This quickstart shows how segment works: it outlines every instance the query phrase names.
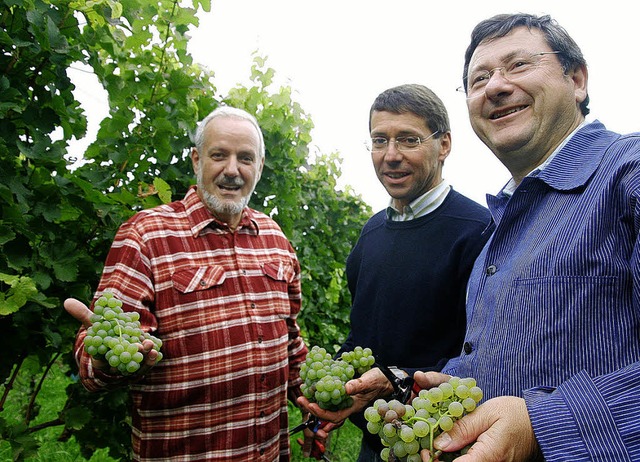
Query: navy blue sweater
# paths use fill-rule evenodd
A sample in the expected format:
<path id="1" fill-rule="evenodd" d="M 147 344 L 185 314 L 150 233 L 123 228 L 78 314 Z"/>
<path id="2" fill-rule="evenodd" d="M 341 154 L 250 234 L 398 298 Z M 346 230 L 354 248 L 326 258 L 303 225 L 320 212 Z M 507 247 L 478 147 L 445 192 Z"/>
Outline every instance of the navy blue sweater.
<path id="1" fill-rule="evenodd" d="M 447 359 L 460 354 L 465 328 L 465 297 L 467 281 L 474 261 L 489 237 L 490 214 L 487 209 L 452 189 L 439 208 L 425 216 L 407 222 L 397 222 L 387 219 L 385 210 L 379 212 L 366 223 L 356 244 L 347 260 L 346 271 L 352 299 L 351 330 L 341 351 L 351 350 L 356 346 L 371 347 L 377 362 L 389 366 L 396 366 L 411 373 L 416 370 L 438 370 L 443 367 Z M 378 437 L 365 431 L 365 438 L 375 448 L 381 448 Z M 362 415 L 351 417 L 357 425 L 364 428 Z"/>

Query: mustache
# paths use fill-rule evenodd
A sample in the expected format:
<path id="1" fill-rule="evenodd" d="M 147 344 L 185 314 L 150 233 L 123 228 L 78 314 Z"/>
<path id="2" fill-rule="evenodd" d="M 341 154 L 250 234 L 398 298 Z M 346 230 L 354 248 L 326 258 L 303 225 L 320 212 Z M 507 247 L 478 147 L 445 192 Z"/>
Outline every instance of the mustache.
<path id="1" fill-rule="evenodd" d="M 216 185 L 220 186 L 229 187 L 240 187 L 244 186 L 245 182 L 245 181 L 238 177 L 232 177 L 224 176 L 216 181 Z"/>

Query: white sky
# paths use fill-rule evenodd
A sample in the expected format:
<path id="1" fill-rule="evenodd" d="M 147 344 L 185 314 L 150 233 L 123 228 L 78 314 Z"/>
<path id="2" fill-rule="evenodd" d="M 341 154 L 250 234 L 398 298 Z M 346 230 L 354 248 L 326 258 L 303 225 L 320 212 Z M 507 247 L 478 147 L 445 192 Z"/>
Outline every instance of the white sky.
<path id="1" fill-rule="evenodd" d="M 452 129 L 453 149 L 445 163 L 444 175 L 454 188 L 483 205 L 486 193 L 496 193 L 509 179 L 508 172 L 476 137 L 469 124 L 464 96 L 454 90 L 460 85 L 464 54 L 472 29 L 478 22 L 495 14 L 521 12 L 551 15 L 566 29 L 582 49 L 589 67 L 590 119 L 598 118 L 609 128 L 623 133 L 640 130 L 638 111 L 640 107 L 640 39 L 636 0 L 614 0 L 589 6 L 585 2 L 554 0 L 494 0 L 482 2 L 451 0 L 441 2 L 415 0 L 212 0 L 211 13 L 199 13 L 200 27 L 191 33 L 189 49 L 195 61 L 213 70 L 219 95 L 224 95 L 235 85 L 248 85 L 253 51 L 267 57 L 267 66 L 276 70 L 276 83 L 291 86 L 294 96 L 315 124 L 312 149 L 325 154 L 338 151 L 343 159 L 341 185 L 348 184 L 377 212 L 388 204 L 388 195 L 376 178 L 364 141 L 368 138 L 368 114 L 371 103 L 382 90 L 404 83 L 420 83 L 429 87 L 439 95 L 448 109 Z M 107 115 L 108 108 L 97 84 L 88 81 L 86 73 L 71 70 L 70 74 L 78 86 L 76 97 L 88 108 L 89 136 L 75 143 L 75 152 L 81 152 L 95 136 L 99 122 Z"/>
<path id="2" fill-rule="evenodd" d="M 555 0 L 494 0 L 482 2 L 455 0 L 440 2 L 421 0 L 270 0 L 212 0 L 211 13 L 200 13 L 200 28 L 192 33 L 189 48 L 195 61 L 215 72 L 218 93 L 224 94 L 237 84 L 247 85 L 254 50 L 267 57 L 267 65 L 275 70 L 277 82 L 291 86 L 296 99 L 314 122 L 313 143 L 321 153 L 339 152 L 343 158 L 341 183 L 351 185 L 376 211 L 386 206 L 389 197 L 378 181 L 363 143 L 368 136 L 368 110 L 375 97 L 383 90 L 403 83 L 419 83 L 428 86 L 440 96 L 448 109 L 452 128 L 453 149 L 445 164 L 444 177 L 460 192 L 483 204 L 487 192 L 496 193 L 509 178 L 508 172 L 473 134 L 468 120 L 464 97 L 454 90 L 460 85 L 464 54 L 472 28 L 481 20 L 498 13 L 522 12 L 551 15 L 566 29 L 582 49 L 589 67 L 590 119 L 597 118 L 611 129 L 621 132 L 640 131 L 638 112 L 640 105 L 640 40 L 636 1 L 609 0 L 606 4 Z"/>

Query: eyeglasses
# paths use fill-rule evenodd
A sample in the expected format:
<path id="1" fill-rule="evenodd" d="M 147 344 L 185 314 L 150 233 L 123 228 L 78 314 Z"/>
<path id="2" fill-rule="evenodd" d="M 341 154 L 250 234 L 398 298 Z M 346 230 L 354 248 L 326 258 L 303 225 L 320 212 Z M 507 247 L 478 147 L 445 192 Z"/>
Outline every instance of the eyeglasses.
<path id="1" fill-rule="evenodd" d="M 400 136 L 393 138 L 388 138 L 380 136 L 372 137 L 366 144 L 368 150 L 372 152 L 381 152 L 387 150 L 391 141 L 395 142 L 395 147 L 397 151 L 402 152 L 413 151 L 419 149 L 424 142 L 437 135 L 440 131 L 436 131 L 427 137 L 422 138 L 416 135 Z"/>
<path id="2" fill-rule="evenodd" d="M 480 70 L 468 76 L 466 91 L 464 86 L 459 87 L 455 90 L 466 94 L 467 99 L 475 98 L 484 94 L 485 88 L 496 71 L 500 71 L 503 77 L 510 82 L 513 82 L 528 76 L 539 68 L 545 55 L 558 54 L 559 50 L 550 52 L 541 52 L 522 57 L 523 56 L 517 56 L 511 59 L 502 66 L 494 68 L 490 70 Z"/>

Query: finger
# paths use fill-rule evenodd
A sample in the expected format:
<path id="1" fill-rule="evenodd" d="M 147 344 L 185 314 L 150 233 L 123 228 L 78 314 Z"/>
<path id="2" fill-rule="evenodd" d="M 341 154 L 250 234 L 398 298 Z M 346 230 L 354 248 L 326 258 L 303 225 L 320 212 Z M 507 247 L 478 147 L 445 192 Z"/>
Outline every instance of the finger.
<path id="1" fill-rule="evenodd" d="M 303 456 L 307 458 L 310 457 L 311 449 L 313 438 L 310 439 L 305 436 L 304 440 L 300 438 L 297 439 L 297 443 L 302 447 Z"/>
<path id="2" fill-rule="evenodd" d="M 475 422 L 473 420 L 474 415 L 470 414 L 454 423 L 454 427 L 448 432 L 444 432 L 434 439 L 434 447 L 441 450 L 445 450 L 449 452 L 459 450 L 466 446 L 475 442 L 482 432 L 483 432 L 489 427 L 482 425 L 481 421 Z"/>
<path id="3" fill-rule="evenodd" d="M 433 462 L 438 460 L 436 459 L 432 459 L 431 456 L 430 451 L 427 449 L 423 449 L 420 453 L 421 461 L 426 462 Z"/>
<path id="4" fill-rule="evenodd" d="M 143 354 L 147 354 L 153 351 L 154 344 L 152 340 L 148 339 L 146 339 L 140 344 L 139 345 L 139 351 L 143 353 Z"/>
<path id="5" fill-rule="evenodd" d="M 352 412 L 348 409 L 334 412 L 325 410 L 319 407 L 317 403 L 312 403 L 302 396 L 297 398 L 296 402 L 304 411 L 312 414 L 318 417 L 323 421 L 327 422 L 340 423 L 344 421 Z"/>
<path id="6" fill-rule="evenodd" d="M 415 372 L 413 377 L 416 384 L 422 389 L 428 389 L 439 385 L 449 380 L 450 376 L 442 373 L 432 371 L 426 372 L 418 371 Z"/>
<path id="7" fill-rule="evenodd" d="M 78 300 L 73 298 L 69 298 L 64 301 L 64 307 L 66 311 L 76 319 L 82 323 L 84 327 L 89 327 L 92 323 L 90 318 L 93 313 L 86 305 Z"/>

